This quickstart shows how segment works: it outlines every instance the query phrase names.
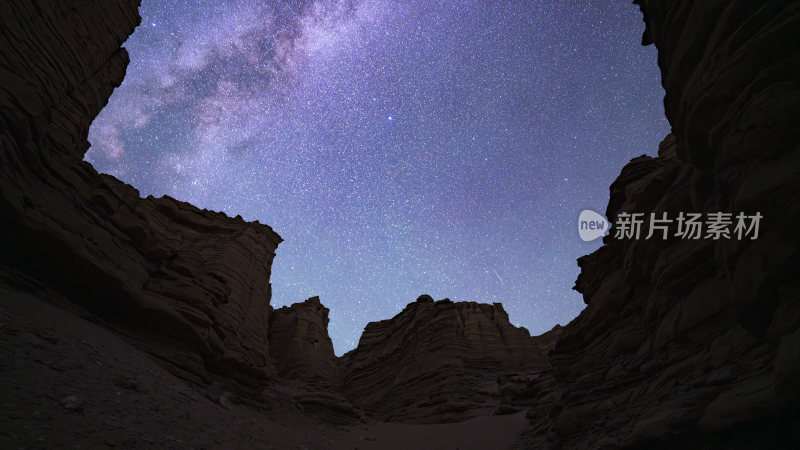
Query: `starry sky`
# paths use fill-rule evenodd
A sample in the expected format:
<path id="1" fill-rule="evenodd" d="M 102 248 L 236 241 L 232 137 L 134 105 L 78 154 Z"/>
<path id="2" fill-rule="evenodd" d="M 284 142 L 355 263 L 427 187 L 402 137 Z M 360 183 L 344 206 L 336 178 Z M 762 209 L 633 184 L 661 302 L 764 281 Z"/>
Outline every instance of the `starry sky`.
<path id="1" fill-rule="evenodd" d="M 273 306 L 278 307 L 318 295 L 331 312 L 329 330 L 337 355 L 355 347 L 366 323 L 391 317 L 423 293 L 459 301 L 502 302 L 514 323 L 537 335 L 574 318 L 584 306 L 579 294 L 571 290 L 579 271 L 575 259 L 596 249 L 600 241 L 584 242 L 577 235 L 577 216 L 583 208 L 604 212 L 610 185 L 629 158 L 654 153 L 669 128 L 663 114 L 663 96 L 654 48 L 639 45 L 644 26 L 638 8 L 626 1 L 500 0 L 240 0 L 232 1 L 142 0 L 142 23 L 125 44 L 132 58 L 125 79 L 91 127 L 86 159 L 97 168 L 137 187 L 143 195 L 167 195 L 207 208 L 270 224 L 283 238 L 272 267 Z"/>

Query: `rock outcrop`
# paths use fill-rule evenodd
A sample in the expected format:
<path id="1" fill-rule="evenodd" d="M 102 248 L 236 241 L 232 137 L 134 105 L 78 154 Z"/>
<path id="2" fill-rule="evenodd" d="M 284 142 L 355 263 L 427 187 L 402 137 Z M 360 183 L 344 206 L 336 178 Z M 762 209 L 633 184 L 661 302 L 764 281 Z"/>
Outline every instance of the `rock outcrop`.
<path id="1" fill-rule="evenodd" d="M 587 308 L 565 328 L 550 357 L 552 376 L 530 381 L 530 390 L 553 392 L 531 401 L 526 447 L 609 448 L 639 446 L 655 447 L 768 448 L 798 445 L 800 418 L 794 407 L 800 399 L 800 239 L 794 227 L 800 218 L 800 130 L 795 123 L 800 114 L 800 5 L 792 1 L 758 2 L 639 0 L 646 24 L 643 43 L 657 45 L 665 95 L 665 110 L 673 131 L 661 144 L 656 158 L 644 156 L 631 160 L 611 187 L 607 216 L 613 222 L 619 212 L 666 213 L 674 219 L 679 212 L 762 214 L 758 239 L 615 239 L 616 224 L 600 249 L 578 260 L 582 271 L 574 287 L 584 295 Z"/>
<path id="2" fill-rule="evenodd" d="M 338 376 L 335 356 L 332 343 L 327 331 L 329 310 L 320 303 L 319 297 L 312 297 L 303 302 L 284 307 L 273 311 L 270 320 L 269 338 L 270 342 L 270 352 L 275 361 L 279 374 L 289 378 L 308 380 L 335 380 Z"/>
<path id="3" fill-rule="evenodd" d="M 139 23 L 138 1 L 101 1 L 75 2 L 64 0 L 31 5 L 28 1 L 4 2 L 0 16 L 0 170 L 0 264 L 36 279 L 88 309 L 105 322 L 126 333 L 173 366 L 184 377 L 201 382 L 216 373 L 248 383 L 273 375 L 275 370 L 269 354 L 270 268 L 280 237 L 267 226 L 200 209 L 170 198 L 140 198 L 138 191 L 112 177 L 99 174 L 83 159 L 89 126 L 125 73 L 128 57 L 121 44 Z"/>
<path id="4" fill-rule="evenodd" d="M 473 416 L 481 409 L 496 409 L 502 399 L 498 387 L 498 376 L 547 370 L 548 365 L 535 339 L 531 337 L 526 329 L 512 326 L 501 304 L 455 303 L 447 299 L 436 301 L 424 294 L 393 318 L 368 324 L 355 350 L 344 355 L 340 363 L 343 376 L 343 392 L 357 406 L 388 421 L 421 422 L 444 422 L 461 420 Z"/>

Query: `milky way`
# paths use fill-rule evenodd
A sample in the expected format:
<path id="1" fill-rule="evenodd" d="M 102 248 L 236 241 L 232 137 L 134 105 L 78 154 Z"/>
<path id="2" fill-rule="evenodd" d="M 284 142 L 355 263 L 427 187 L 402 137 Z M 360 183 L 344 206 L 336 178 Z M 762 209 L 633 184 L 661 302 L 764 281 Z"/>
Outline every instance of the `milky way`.
<path id="1" fill-rule="evenodd" d="M 148 195 L 164 195 L 271 225 L 283 238 L 273 265 L 273 306 L 287 305 L 317 294 L 331 310 L 330 333 L 338 355 L 354 347 L 366 322 L 389 318 L 422 293 L 458 301 L 502 302 L 514 323 L 536 334 L 572 320 L 584 306 L 579 294 L 570 290 L 579 271 L 575 259 L 596 249 L 600 242 L 585 243 L 578 238 L 576 222 L 581 209 L 605 210 L 610 184 L 630 157 L 653 153 L 667 132 L 655 48 L 640 46 L 643 24 L 637 8 L 625 1 L 448 1 L 424 0 L 210 1 L 142 1 L 142 23 L 125 45 L 132 59 L 124 82 L 92 125 L 87 159 L 100 171 L 115 175 Z"/>

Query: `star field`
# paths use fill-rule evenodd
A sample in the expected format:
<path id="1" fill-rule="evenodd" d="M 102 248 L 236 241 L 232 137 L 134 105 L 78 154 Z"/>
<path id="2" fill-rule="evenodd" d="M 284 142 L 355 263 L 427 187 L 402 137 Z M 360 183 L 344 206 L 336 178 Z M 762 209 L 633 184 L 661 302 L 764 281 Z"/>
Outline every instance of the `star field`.
<path id="1" fill-rule="evenodd" d="M 667 131 L 655 48 L 640 46 L 643 25 L 638 8 L 625 2 L 376 0 L 256 1 L 142 1 L 142 23 L 125 44 L 132 58 L 125 79 L 91 127 L 87 158 L 96 168 L 132 184 L 145 195 L 168 195 L 207 208 L 269 224 L 284 238 L 273 264 L 273 306 L 277 307 L 317 295 L 331 311 L 329 331 L 338 355 L 354 347 L 366 323 L 391 317 L 422 293 L 458 301 L 502 302 L 514 323 L 538 334 L 574 318 L 584 306 L 579 294 L 571 290 L 578 273 L 576 259 L 601 245 L 581 241 L 575 227 L 581 209 L 605 210 L 609 186 L 629 158 L 654 152 Z"/>

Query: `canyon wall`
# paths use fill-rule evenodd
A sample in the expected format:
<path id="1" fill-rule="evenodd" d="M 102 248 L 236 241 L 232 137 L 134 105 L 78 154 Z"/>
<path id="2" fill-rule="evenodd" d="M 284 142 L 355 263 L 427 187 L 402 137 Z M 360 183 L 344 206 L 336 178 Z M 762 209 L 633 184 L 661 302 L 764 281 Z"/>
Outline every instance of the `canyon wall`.
<path id="1" fill-rule="evenodd" d="M 673 132 L 660 144 L 657 157 L 642 156 L 629 162 L 611 187 L 607 216 L 613 223 L 619 212 L 666 213 L 673 219 L 681 212 L 762 214 L 758 239 L 634 239 L 616 239 L 616 224 L 600 249 L 578 260 L 582 271 L 574 287 L 584 295 L 587 308 L 563 332 L 550 356 L 552 378 L 537 380 L 530 386 L 552 390 L 553 395 L 533 402 L 529 413 L 531 424 L 523 446 L 580 448 L 653 447 L 770 448 L 800 442 L 798 414 L 793 407 L 800 399 L 800 238 L 795 228 L 800 218 L 800 93 L 800 3 L 788 1 L 759 2 L 639 0 L 646 25 L 642 44 L 656 44 L 666 97 L 663 104 Z"/>
<path id="2" fill-rule="evenodd" d="M 548 364 L 537 341 L 525 329 L 512 326 L 501 304 L 488 305 L 471 302 L 453 302 L 447 299 L 434 302 L 430 296 L 423 295 L 393 318 L 367 324 L 356 349 L 344 355 L 340 363 L 343 376 L 342 392 L 358 406 L 385 420 L 411 422 L 449 422 L 462 420 L 475 415 L 482 409 L 495 410 L 502 400 L 497 377 L 540 372 L 548 369 Z"/>
<path id="3" fill-rule="evenodd" d="M 141 198 L 135 189 L 107 175 L 99 174 L 82 158 L 89 145 L 87 141 L 88 127 L 125 75 L 129 55 L 121 45 L 139 22 L 138 1 L 100 1 L 78 2 L 63 0 L 32 4 L 27 1 L 3 2 L 0 18 L 0 168 L 0 265 L 16 274 L 9 278 L 30 277 L 66 296 L 104 322 L 131 336 L 174 368 L 182 376 L 199 382 L 216 373 L 252 384 L 276 373 L 269 354 L 270 268 L 280 237 L 268 227 L 197 208 L 170 198 Z"/>

